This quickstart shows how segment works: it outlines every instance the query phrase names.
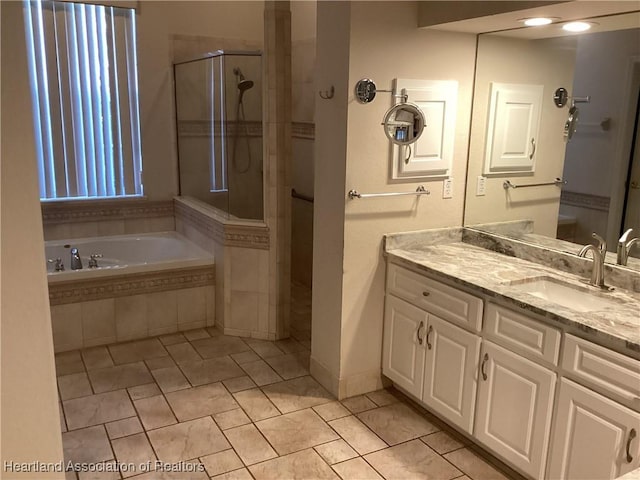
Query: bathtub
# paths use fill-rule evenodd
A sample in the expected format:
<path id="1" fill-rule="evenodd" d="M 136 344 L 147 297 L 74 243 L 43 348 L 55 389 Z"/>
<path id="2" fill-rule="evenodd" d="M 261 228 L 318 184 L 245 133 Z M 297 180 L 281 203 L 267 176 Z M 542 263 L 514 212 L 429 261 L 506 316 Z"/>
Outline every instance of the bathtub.
<path id="1" fill-rule="evenodd" d="M 156 233 L 49 241 L 45 242 L 46 259 L 62 258 L 65 271 L 56 272 L 52 263 L 47 264 L 52 326 L 55 352 L 59 352 L 151 337 L 215 325 L 215 265 L 214 256 L 176 232 Z M 84 267 L 78 270 L 70 270 L 70 248 L 77 248 Z M 98 268 L 88 268 L 90 254 L 102 254 L 103 258 L 98 258 Z"/>
<path id="2" fill-rule="evenodd" d="M 178 268 L 213 265 L 214 261 L 213 256 L 180 234 L 174 231 L 158 233 L 112 236 L 49 241 L 45 242 L 45 253 L 46 259 L 54 260 L 58 258 L 62 260 L 65 270 L 56 272 L 54 268 L 54 263 L 48 262 L 47 269 L 49 284 L 64 281 L 75 281 L 128 274 L 156 271 Z M 82 260 L 83 268 L 78 270 L 70 270 L 70 248 L 77 248 Z M 91 254 L 101 254 L 102 258 L 97 258 L 98 268 L 88 268 Z"/>

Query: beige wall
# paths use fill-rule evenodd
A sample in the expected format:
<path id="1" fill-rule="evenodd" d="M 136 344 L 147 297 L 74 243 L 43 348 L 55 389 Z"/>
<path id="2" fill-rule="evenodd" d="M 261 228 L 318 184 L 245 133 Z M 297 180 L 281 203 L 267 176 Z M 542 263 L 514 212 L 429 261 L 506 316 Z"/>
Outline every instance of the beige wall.
<path id="1" fill-rule="evenodd" d="M 349 55 L 351 6 L 346 2 L 318 1 L 317 18 L 316 85 L 335 86 L 335 97 L 330 101 L 317 102 L 315 115 L 316 127 L 315 158 L 319 160 L 315 165 L 314 176 L 314 237 L 312 311 L 312 337 L 311 374 L 332 392 L 337 393 L 341 362 L 342 311 L 345 202 L 345 185 L 347 138 L 347 113 L 349 90 Z"/>
<path id="2" fill-rule="evenodd" d="M 169 2 L 143 1 L 140 5 L 137 17 L 140 107 L 145 195 L 152 199 L 168 199 L 177 194 L 178 190 L 175 124 L 174 120 L 173 79 L 172 64 L 175 58 L 179 59 L 216 48 L 255 48 L 263 43 L 263 1 L 234 2 L 230 1 L 175 1 Z"/>
<path id="3" fill-rule="evenodd" d="M 348 5 L 318 3 L 318 85 L 326 87 L 335 84 L 336 99 L 317 103 L 316 120 L 316 199 L 312 349 L 312 362 L 324 366 L 324 383 L 341 397 L 350 396 L 379 387 L 380 381 L 385 265 L 381 250 L 382 236 L 386 233 L 458 225 L 462 223 L 467 144 L 475 54 L 475 36 L 417 29 L 417 2 L 355 2 Z M 437 80 L 457 80 L 459 84 L 452 177 L 454 184 L 452 199 L 442 199 L 442 180 L 405 181 L 393 183 L 389 181 L 389 144 L 379 123 L 392 102 L 390 94 L 380 93 L 371 104 L 363 105 L 353 100 L 353 85 L 362 77 L 374 78 L 380 90 L 391 88 L 393 78 Z M 353 188 L 365 192 L 411 191 L 421 184 L 431 191 L 431 196 L 348 200 L 346 193 Z"/>
<path id="4" fill-rule="evenodd" d="M 562 177 L 565 148 L 562 132 L 568 112 L 567 108 L 557 108 L 552 101 L 553 92 L 562 85 L 569 90 L 572 84 L 576 50 L 572 48 L 558 48 L 554 40 L 540 41 L 530 41 L 498 36 L 482 35 L 479 40 L 473 119 L 471 130 L 465 225 L 513 220 L 530 219 L 534 221 L 534 232 L 555 237 L 556 233 L 560 194 L 560 189 L 552 186 L 504 191 L 502 184 L 506 178 L 516 184 L 541 183 L 550 181 L 557 177 Z M 486 182 L 486 196 L 476 196 L 476 178 L 483 173 L 490 87 L 491 82 L 543 85 L 544 89 L 539 136 L 536 149 L 535 174 L 488 175 Z"/>
<path id="5" fill-rule="evenodd" d="M 1 157 L 1 255 L 2 259 L 1 282 L 1 408 L 1 461 L 4 470 L 4 462 L 57 462 L 62 460 L 62 447 L 54 365 L 53 346 L 45 268 L 42 228 L 37 180 L 32 118 L 24 31 L 21 2 L 0 2 L 2 44 L 1 89 Z M 1 478 L 64 478 L 64 474 L 7 473 L 3 471 Z"/>

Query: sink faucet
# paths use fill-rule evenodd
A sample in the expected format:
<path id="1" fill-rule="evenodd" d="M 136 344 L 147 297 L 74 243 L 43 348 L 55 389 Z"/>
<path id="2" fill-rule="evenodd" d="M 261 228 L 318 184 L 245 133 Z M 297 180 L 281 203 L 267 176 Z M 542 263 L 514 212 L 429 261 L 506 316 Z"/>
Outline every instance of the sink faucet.
<path id="1" fill-rule="evenodd" d="M 70 253 L 71 258 L 70 261 L 70 268 L 73 270 L 81 269 L 83 268 L 82 261 L 80 257 L 79 252 L 77 248 L 71 248 Z"/>
<path id="2" fill-rule="evenodd" d="M 640 238 L 637 237 L 630 240 L 627 240 L 633 229 L 629 228 L 620 238 L 618 242 L 617 249 L 617 264 L 620 265 L 626 266 L 628 261 L 629 253 L 630 249 L 636 244 L 640 242 Z"/>
<path id="3" fill-rule="evenodd" d="M 594 232 L 591 236 L 597 240 L 599 244 L 598 247 L 591 244 L 585 245 L 580 251 L 578 255 L 580 257 L 585 257 L 588 251 L 592 251 L 593 265 L 591 278 L 588 284 L 602 288 L 605 287 L 604 280 L 604 263 L 607 251 L 606 243 L 604 239 Z"/>

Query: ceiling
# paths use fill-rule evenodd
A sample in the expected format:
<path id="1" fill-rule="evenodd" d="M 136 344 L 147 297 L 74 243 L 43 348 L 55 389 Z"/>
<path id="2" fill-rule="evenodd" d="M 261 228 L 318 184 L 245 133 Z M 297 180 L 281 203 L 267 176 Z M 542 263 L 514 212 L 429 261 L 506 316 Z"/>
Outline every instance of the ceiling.
<path id="1" fill-rule="evenodd" d="M 469 33 L 482 33 L 518 29 L 511 35 L 523 38 L 537 38 L 562 35 L 567 35 L 557 24 L 572 20 L 594 19 L 598 23 L 598 17 L 640 11 L 640 0 L 626 0 L 620 1 L 614 0 L 604 1 L 578 0 L 566 2 L 544 2 L 523 2 L 517 1 L 511 2 L 421 2 L 419 6 L 419 27 L 441 30 Z M 557 17 L 553 24 L 545 27 L 524 27 L 520 19 L 540 16 L 549 17 Z M 496 4 L 503 12 L 481 16 L 477 16 L 483 3 Z M 444 3 L 457 7 L 451 10 L 458 12 L 445 15 L 433 15 L 434 9 L 442 9 Z M 622 28 L 636 28 L 640 27 L 638 15 L 620 21 L 626 21 L 629 25 Z M 598 31 L 621 28 L 619 24 L 615 27 L 603 26 Z M 520 9 L 528 4 L 537 5 L 530 8 Z M 444 20 L 443 23 L 431 24 L 430 19 L 439 22 Z M 464 18 L 465 15 L 477 15 L 473 18 Z M 451 21 L 445 21 L 457 17 L 458 19 Z M 541 36 L 543 29 L 548 31 Z M 503 11 L 509 9 L 513 11 Z"/>

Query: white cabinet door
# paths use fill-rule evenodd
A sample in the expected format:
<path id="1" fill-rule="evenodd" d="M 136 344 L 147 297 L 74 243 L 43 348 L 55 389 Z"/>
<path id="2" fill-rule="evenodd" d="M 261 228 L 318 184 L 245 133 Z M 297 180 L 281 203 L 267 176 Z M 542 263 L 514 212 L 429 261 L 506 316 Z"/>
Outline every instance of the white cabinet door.
<path id="1" fill-rule="evenodd" d="M 575 383 L 563 378 L 560 387 L 559 398 L 550 456 L 548 477 L 553 479 L 596 480 L 604 480 L 616 478 L 640 466 L 640 414 Z"/>
<path id="2" fill-rule="evenodd" d="M 424 131 L 418 140 L 409 147 L 400 147 L 392 145 L 394 167 L 391 178 L 422 178 L 428 176 L 449 176 L 451 172 L 455 135 L 458 85 L 456 81 L 443 81 L 395 79 L 395 90 L 407 96 L 407 101 L 416 105 L 423 111 L 426 123 Z"/>
<path id="3" fill-rule="evenodd" d="M 427 348 L 427 358 L 425 370 L 425 379 L 422 400 L 437 413 L 452 423 L 470 434 L 472 433 L 473 420 L 477 383 L 477 371 L 481 339 L 476 335 L 465 331 L 437 317 L 430 315 L 425 341 Z"/>
<path id="4" fill-rule="evenodd" d="M 535 153 L 542 107 L 543 93 L 543 85 L 526 85 L 495 83 L 491 83 L 491 96 L 489 110 L 489 118 L 486 137 L 486 147 L 484 173 L 533 172 L 535 165 Z"/>
<path id="5" fill-rule="evenodd" d="M 385 308 L 383 358 L 383 374 L 409 393 L 420 399 L 422 391 L 425 353 L 424 342 L 428 313 L 410 304 L 391 295 L 387 295 Z"/>
<path id="6" fill-rule="evenodd" d="M 485 341 L 482 350 L 478 390 L 478 401 L 476 410 L 475 433 L 476 438 L 499 456 L 533 478 L 543 478 L 550 428 L 556 374 L 549 370 L 490 342 Z"/>

